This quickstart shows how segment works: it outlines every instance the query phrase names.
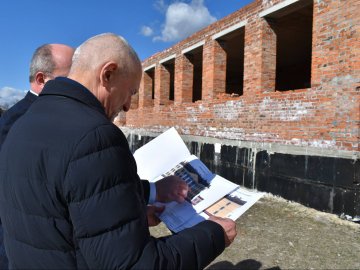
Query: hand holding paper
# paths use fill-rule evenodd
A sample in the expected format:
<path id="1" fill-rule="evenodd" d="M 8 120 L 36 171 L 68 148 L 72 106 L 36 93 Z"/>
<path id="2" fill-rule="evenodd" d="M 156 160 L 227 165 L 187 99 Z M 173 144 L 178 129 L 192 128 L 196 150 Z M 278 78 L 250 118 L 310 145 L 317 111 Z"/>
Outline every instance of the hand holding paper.
<path id="1" fill-rule="evenodd" d="M 175 201 L 179 203 L 180 203 L 184 202 L 188 192 L 188 186 L 186 182 L 179 177 L 174 175 L 171 175 L 155 182 L 156 190 L 156 201 L 161 202 L 168 202 Z"/>
<path id="2" fill-rule="evenodd" d="M 223 218 L 212 215 L 210 215 L 208 219 L 217 223 L 221 226 L 223 227 L 224 231 L 225 242 L 225 246 L 228 247 L 234 240 L 237 234 L 236 225 L 236 223 L 232 220 L 228 218 Z"/>
<path id="3" fill-rule="evenodd" d="M 196 156 L 190 153 L 181 137 L 173 127 L 137 150 L 134 154 L 138 167 L 138 174 L 143 179 L 149 179 L 150 182 L 155 182 L 157 194 L 157 202 L 166 203 L 166 207 L 159 217 L 171 231 L 178 232 L 191 227 L 207 219 L 209 219 L 223 226 L 226 245 L 229 245 L 234 239 L 236 235 L 236 227 L 234 221 L 238 218 L 254 204 L 262 195 L 261 193 L 248 190 L 210 171 L 204 163 Z M 162 158 L 153 159 L 154 155 Z M 162 150 L 166 144 L 166 151 Z"/>
<path id="4" fill-rule="evenodd" d="M 161 221 L 158 216 L 164 211 L 165 207 L 164 205 L 148 205 L 147 208 L 147 215 L 148 223 L 149 227 L 157 226 Z"/>

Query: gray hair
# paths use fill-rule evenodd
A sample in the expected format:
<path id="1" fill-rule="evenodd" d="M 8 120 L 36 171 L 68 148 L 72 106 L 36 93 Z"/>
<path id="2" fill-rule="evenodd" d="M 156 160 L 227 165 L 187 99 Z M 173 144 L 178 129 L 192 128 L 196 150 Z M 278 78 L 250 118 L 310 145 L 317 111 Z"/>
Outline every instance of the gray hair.
<path id="1" fill-rule="evenodd" d="M 46 74 L 48 76 L 52 74 L 56 67 L 56 63 L 54 62 L 52 54 L 51 45 L 49 44 L 45 44 L 37 48 L 32 57 L 30 65 L 30 70 L 29 81 L 32 82 L 35 80 L 35 76 L 37 72 L 42 72 Z"/>

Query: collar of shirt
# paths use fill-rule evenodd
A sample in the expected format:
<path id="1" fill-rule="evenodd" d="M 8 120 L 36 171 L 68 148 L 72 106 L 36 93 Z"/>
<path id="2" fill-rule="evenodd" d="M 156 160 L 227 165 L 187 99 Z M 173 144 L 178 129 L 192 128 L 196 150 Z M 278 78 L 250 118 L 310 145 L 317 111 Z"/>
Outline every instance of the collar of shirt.
<path id="1" fill-rule="evenodd" d="M 30 89 L 29 92 L 36 96 L 39 96 L 39 94 L 35 92 Z"/>

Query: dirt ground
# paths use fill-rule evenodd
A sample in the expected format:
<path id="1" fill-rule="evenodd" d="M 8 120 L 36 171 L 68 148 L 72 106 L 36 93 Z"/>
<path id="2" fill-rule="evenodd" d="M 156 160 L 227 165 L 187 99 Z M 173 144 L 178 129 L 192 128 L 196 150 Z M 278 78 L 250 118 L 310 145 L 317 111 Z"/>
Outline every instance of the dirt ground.
<path id="1" fill-rule="evenodd" d="M 340 219 L 338 216 L 318 211 L 303 206 L 297 203 L 289 202 L 281 198 L 267 194 L 237 220 L 238 235 L 233 244 L 229 247 L 213 262 L 206 269 L 316 269 L 360 269 L 360 224 Z M 157 236 L 166 235 L 170 233 L 163 224 L 151 229 L 152 235 Z"/>

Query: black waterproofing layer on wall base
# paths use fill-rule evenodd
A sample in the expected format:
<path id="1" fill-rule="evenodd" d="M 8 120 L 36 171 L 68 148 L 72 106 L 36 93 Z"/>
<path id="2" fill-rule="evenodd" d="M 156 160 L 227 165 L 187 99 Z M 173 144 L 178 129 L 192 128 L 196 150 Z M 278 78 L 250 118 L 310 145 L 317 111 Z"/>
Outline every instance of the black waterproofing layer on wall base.
<path id="1" fill-rule="evenodd" d="M 295 155 L 283 153 L 269 153 L 265 151 L 254 151 L 254 149 L 234 146 L 221 145 L 221 149 L 215 150 L 215 144 L 191 141 L 186 143 L 191 153 L 197 156 L 208 166 L 210 170 L 239 185 L 271 193 L 315 209 L 340 215 L 360 216 L 360 160 L 331 157 L 302 155 Z M 133 152 L 154 138 L 132 134 L 127 137 Z"/>

